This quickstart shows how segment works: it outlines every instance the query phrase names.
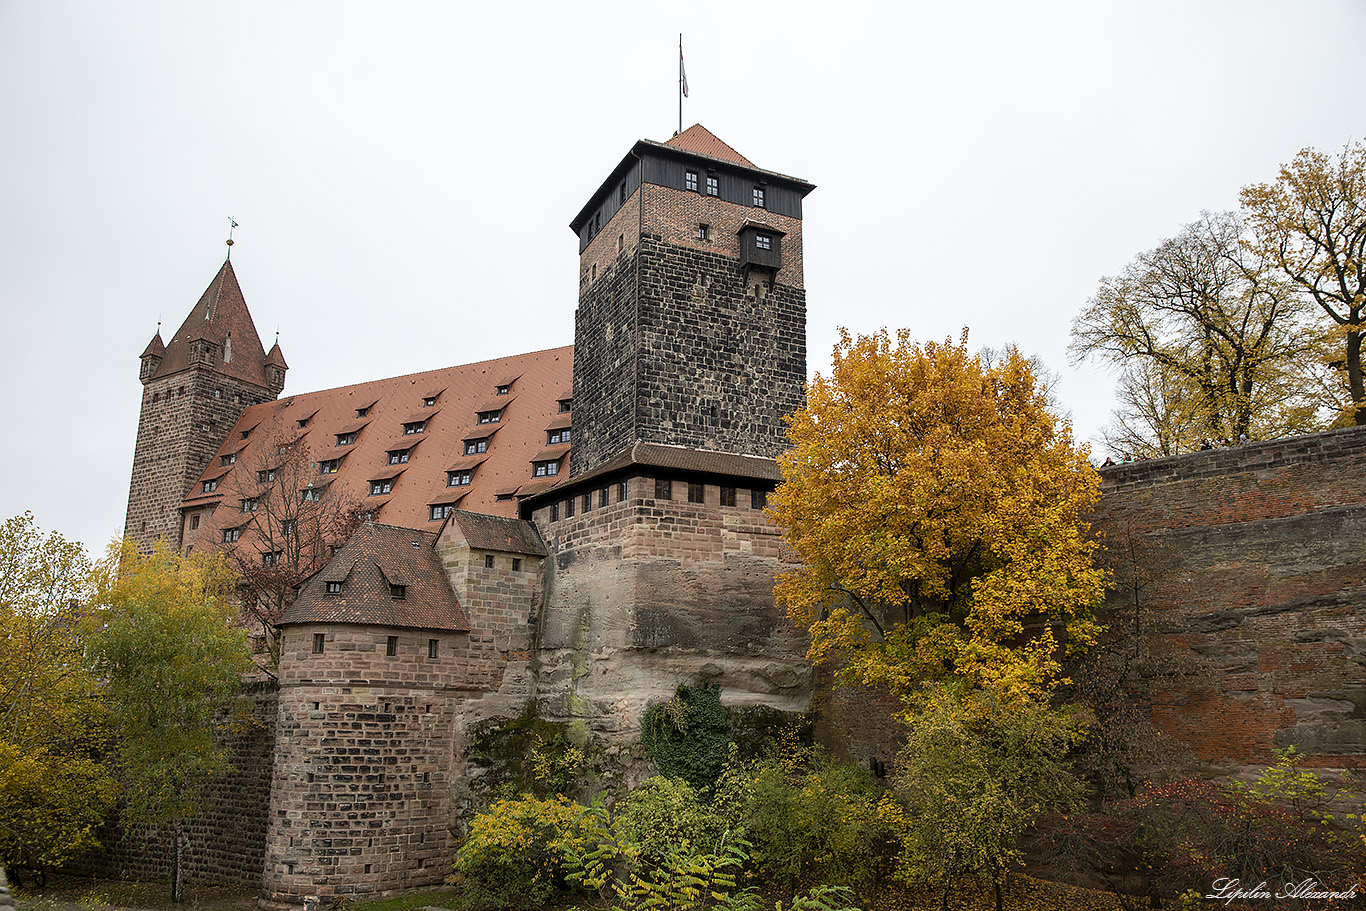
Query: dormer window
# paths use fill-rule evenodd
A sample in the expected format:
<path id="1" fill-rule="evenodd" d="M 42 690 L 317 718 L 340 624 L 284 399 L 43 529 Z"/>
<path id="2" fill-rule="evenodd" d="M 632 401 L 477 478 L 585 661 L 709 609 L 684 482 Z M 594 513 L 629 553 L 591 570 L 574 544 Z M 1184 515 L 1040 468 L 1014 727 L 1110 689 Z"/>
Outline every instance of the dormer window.
<path id="1" fill-rule="evenodd" d="M 442 520 L 446 518 L 454 508 L 453 504 L 437 504 L 430 506 L 430 520 L 435 521 Z"/>
<path id="2" fill-rule="evenodd" d="M 326 488 L 324 487 L 313 487 L 311 485 L 300 491 L 300 501 L 304 503 L 320 501 Z"/>
<path id="3" fill-rule="evenodd" d="M 388 451 L 388 465 L 394 465 L 403 464 L 408 463 L 412 448 Z"/>
<path id="4" fill-rule="evenodd" d="M 570 428 L 563 428 L 548 431 L 548 444 L 561 444 L 570 442 Z"/>
<path id="5" fill-rule="evenodd" d="M 241 532 L 241 528 L 227 528 L 222 530 L 222 543 L 236 543 L 240 538 Z"/>
<path id="6" fill-rule="evenodd" d="M 465 450 L 465 455 L 472 455 L 486 452 L 488 447 L 488 441 L 485 437 L 484 439 L 472 440 L 466 441 Z"/>
<path id="7" fill-rule="evenodd" d="M 359 418 L 367 417 L 370 411 L 373 406 L 364 406 L 366 407 L 356 409 L 356 417 Z"/>
<path id="8" fill-rule="evenodd" d="M 326 594 L 331 595 L 336 595 L 342 593 L 342 582 L 338 581 L 330 581 L 326 583 Z"/>
<path id="9" fill-rule="evenodd" d="M 424 397 L 422 403 L 424 407 L 432 407 L 435 405 L 437 396 L 430 396 Z"/>
<path id="10" fill-rule="evenodd" d="M 501 409 L 499 410 L 479 412 L 477 416 L 479 424 L 498 423 L 501 418 Z"/>
<path id="11" fill-rule="evenodd" d="M 506 395 L 510 394 L 510 384 L 503 384 L 496 387 L 496 395 Z"/>
<path id="12" fill-rule="evenodd" d="M 248 429 L 240 432 L 240 439 L 244 440 L 248 439 L 252 429 Z"/>
<path id="13" fill-rule="evenodd" d="M 339 470 L 340 458 L 335 459 L 323 460 L 318 463 L 319 473 L 321 475 L 336 473 Z"/>
<path id="14" fill-rule="evenodd" d="M 357 439 L 358 431 L 353 431 L 345 433 L 336 434 L 336 446 L 349 446 L 355 444 Z"/>
<path id="15" fill-rule="evenodd" d="M 244 513 L 256 512 L 258 506 L 258 502 L 257 498 L 245 498 L 240 500 L 240 511 Z"/>
<path id="16" fill-rule="evenodd" d="M 391 583 L 389 587 L 390 591 L 390 597 L 397 600 L 402 600 L 406 598 L 406 585 L 395 584 Z"/>
<path id="17" fill-rule="evenodd" d="M 387 478 L 385 479 L 378 479 L 370 481 L 370 496 L 389 494 L 393 490 L 394 478 Z"/>
<path id="18" fill-rule="evenodd" d="M 302 418 L 297 421 L 297 426 L 301 429 L 307 427 L 311 419 L 311 415 L 310 417 Z"/>
<path id="19" fill-rule="evenodd" d="M 409 435 L 420 434 L 424 432 L 427 420 L 406 422 L 403 426 L 404 434 Z"/>
<path id="20" fill-rule="evenodd" d="M 220 457 L 220 467 L 226 467 L 235 464 L 237 453 L 232 453 Z"/>
<path id="21" fill-rule="evenodd" d="M 207 494 L 216 491 L 218 484 L 218 479 L 210 479 L 212 480 L 207 480 L 202 483 L 202 493 Z"/>
<path id="22" fill-rule="evenodd" d="M 471 485 L 472 471 L 448 471 L 448 486 L 450 487 Z"/>
<path id="23" fill-rule="evenodd" d="M 572 409 L 572 399 L 569 398 L 558 400 L 559 413 L 569 413 Z"/>
<path id="24" fill-rule="evenodd" d="M 281 551 L 274 551 L 262 553 L 262 564 L 269 567 L 278 566 L 281 556 Z"/>
<path id="25" fill-rule="evenodd" d="M 550 460 L 548 461 L 539 461 L 533 462 L 533 475 L 537 477 L 554 476 L 558 474 L 559 460 Z"/>
<path id="26" fill-rule="evenodd" d="M 265 484 L 272 483 L 276 477 L 276 468 L 270 468 L 258 471 L 258 484 Z"/>

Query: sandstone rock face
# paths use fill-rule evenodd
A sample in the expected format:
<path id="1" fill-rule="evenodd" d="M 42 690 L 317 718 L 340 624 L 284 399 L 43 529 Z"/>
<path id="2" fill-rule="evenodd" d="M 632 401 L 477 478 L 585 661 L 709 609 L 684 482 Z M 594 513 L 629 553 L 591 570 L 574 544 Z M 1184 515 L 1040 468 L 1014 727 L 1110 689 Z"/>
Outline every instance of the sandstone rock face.
<path id="1" fill-rule="evenodd" d="M 1127 465 L 1106 470 L 1094 527 L 1111 541 L 1134 540 L 1151 559 L 1149 601 L 1154 646 L 1164 654 L 1195 659 L 1206 670 L 1197 686 L 1158 694 L 1153 707 L 1153 720 L 1209 772 L 1229 772 L 1270 760 L 1272 749 L 1293 745 L 1307 754 L 1309 765 L 1355 767 L 1366 755 L 1366 593 L 1366 474 L 1360 469 L 1366 452 L 1366 430 L 1347 429 Z"/>

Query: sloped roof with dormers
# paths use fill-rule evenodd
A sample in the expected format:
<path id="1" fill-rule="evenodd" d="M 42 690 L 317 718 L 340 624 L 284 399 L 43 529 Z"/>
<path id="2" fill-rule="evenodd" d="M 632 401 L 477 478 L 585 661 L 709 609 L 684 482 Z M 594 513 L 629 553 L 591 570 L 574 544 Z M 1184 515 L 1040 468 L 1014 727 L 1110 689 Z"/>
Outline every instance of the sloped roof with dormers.
<path id="1" fill-rule="evenodd" d="M 281 627 L 312 623 L 336 623 L 444 630 L 469 630 L 469 622 L 435 551 L 435 532 L 371 523 L 363 524 L 321 571 L 313 576 L 301 589 L 297 600 L 285 611 L 277 625 Z M 339 592 L 327 593 L 329 583 L 339 586 Z M 402 597 L 395 597 L 393 586 L 402 586 Z"/>
<path id="2" fill-rule="evenodd" d="M 153 376 L 157 378 L 171 375 L 188 369 L 192 366 L 190 354 L 191 341 L 206 340 L 217 346 L 218 357 L 209 366 L 216 372 L 266 388 L 270 386 L 266 375 L 267 355 L 263 348 L 230 261 L 226 260 L 182 325 L 166 344 L 163 357 Z M 271 354 L 280 367 L 285 365 L 277 343 Z"/>

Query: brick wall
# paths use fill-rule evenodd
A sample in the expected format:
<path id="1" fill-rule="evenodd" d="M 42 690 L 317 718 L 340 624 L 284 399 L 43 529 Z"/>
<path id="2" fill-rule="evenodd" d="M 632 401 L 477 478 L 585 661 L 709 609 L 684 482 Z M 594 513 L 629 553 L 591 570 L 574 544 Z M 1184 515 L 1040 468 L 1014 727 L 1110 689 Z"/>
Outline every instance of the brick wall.
<path id="1" fill-rule="evenodd" d="M 160 538 L 165 538 L 175 547 L 181 544 L 181 518 L 177 508 L 193 483 L 200 477 L 247 406 L 277 398 L 273 392 L 201 367 L 144 383 L 124 533 L 148 549 Z"/>
<path id="2" fill-rule="evenodd" d="M 1151 640 L 1157 652 L 1191 661 L 1205 670 L 1195 683 L 1161 685 L 1153 706 L 1153 720 L 1195 761 L 1212 772 L 1268 761 L 1273 748 L 1295 745 L 1319 766 L 1352 767 L 1366 759 L 1366 617 L 1360 609 L 1366 597 L 1366 430 L 1347 429 L 1115 467 L 1102 472 L 1102 498 L 1095 515 L 1095 529 L 1114 545 L 1135 542 L 1151 582 L 1141 596 L 1150 603 Z"/>

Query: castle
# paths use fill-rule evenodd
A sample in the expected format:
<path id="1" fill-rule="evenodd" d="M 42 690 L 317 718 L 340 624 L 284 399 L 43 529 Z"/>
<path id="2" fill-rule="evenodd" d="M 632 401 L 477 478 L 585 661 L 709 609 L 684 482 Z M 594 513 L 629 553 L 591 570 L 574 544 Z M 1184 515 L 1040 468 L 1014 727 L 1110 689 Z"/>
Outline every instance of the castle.
<path id="1" fill-rule="evenodd" d="M 529 709 L 577 737 L 615 748 L 627 773 L 642 711 L 686 681 L 717 684 L 728 706 L 800 713 L 816 693 L 802 635 L 776 609 L 771 586 L 792 559 L 762 510 L 779 477 L 774 457 L 785 448 L 782 417 L 802 404 L 805 375 L 805 294 L 802 265 L 802 203 L 812 184 L 758 167 L 699 125 L 663 142 L 637 141 L 572 220 L 581 255 L 574 346 L 281 398 L 287 365 L 278 345 L 265 352 L 228 261 L 168 344 L 157 334 L 142 355 L 143 398 L 125 532 L 145 546 L 162 537 L 180 548 L 228 548 L 268 571 L 310 552 L 322 563 L 278 622 L 278 681 L 252 690 L 262 729 L 242 751 L 199 876 L 260 881 L 267 901 L 296 905 L 308 894 L 374 894 L 439 882 L 450 867 L 453 825 L 486 769 L 473 742 Z M 1355 608 L 1366 585 L 1366 480 L 1356 468 L 1366 437 L 1353 430 L 1108 470 L 1097 524 L 1168 544 L 1166 570 L 1145 589 L 1161 617 L 1153 632 L 1168 647 L 1199 655 L 1216 673 L 1183 691 L 1160 694 L 1152 714 L 1212 774 L 1266 759 L 1273 745 L 1301 744 L 1317 765 L 1347 768 L 1366 758 L 1366 631 Z M 860 762 L 890 758 L 891 745 L 864 693 L 843 690 L 822 694 L 844 751 Z M 329 540 L 321 517 L 329 505 L 364 517 L 349 537 Z M 124 857 L 125 869 L 154 873 L 157 859 Z"/>

